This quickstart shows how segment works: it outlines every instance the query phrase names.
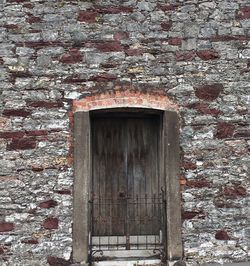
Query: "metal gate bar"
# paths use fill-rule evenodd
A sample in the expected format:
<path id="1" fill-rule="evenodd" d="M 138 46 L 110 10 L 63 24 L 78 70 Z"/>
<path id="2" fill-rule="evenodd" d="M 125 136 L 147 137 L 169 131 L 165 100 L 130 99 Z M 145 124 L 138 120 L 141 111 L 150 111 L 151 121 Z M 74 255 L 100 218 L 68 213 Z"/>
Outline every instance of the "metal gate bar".
<path id="1" fill-rule="evenodd" d="M 91 219 L 90 246 L 90 259 L 93 261 L 96 254 L 103 255 L 107 251 L 146 250 L 152 250 L 155 254 L 159 253 L 161 256 L 164 250 L 165 222 L 165 217 L 166 203 L 162 195 L 154 195 L 150 197 L 146 194 L 143 197 L 138 195 L 133 198 L 129 197 L 121 199 L 107 198 L 94 198 L 94 200 L 90 202 L 91 215 L 92 221 Z M 117 226 L 124 225 L 124 234 L 116 235 L 112 235 L 112 222 L 117 218 Z M 123 208 L 126 206 L 126 214 L 122 218 L 116 217 L 112 217 L 112 209 Z M 106 234 L 99 234 L 98 229 L 102 227 L 102 225 L 106 228 L 111 228 L 111 231 L 107 233 L 108 230 L 104 230 Z M 103 209 L 106 216 L 103 216 Z"/>

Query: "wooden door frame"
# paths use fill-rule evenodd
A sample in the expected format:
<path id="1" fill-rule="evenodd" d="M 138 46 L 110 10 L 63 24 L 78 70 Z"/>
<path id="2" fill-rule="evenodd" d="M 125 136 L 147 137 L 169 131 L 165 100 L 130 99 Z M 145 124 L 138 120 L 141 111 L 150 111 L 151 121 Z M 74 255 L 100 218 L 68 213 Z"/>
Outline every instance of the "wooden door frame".
<path id="1" fill-rule="evenodd" d="M 160 174 L 164 177 L 166 188 L 166 241 L 165 251 L 167 260 L 171 261 L 181 259 L 183 255 L 183 251 L 181 233 L 181 209 L 179 177 L 179 163 L 180 159 L 179 140 L 179 121 L 177 112 L 167 110 L 163 111 L 150 109 L 125 108 L 120 110 L 110 109 L 108 111 L 120 111 L 124 110 L 128 112 L 138 111 L 142 113 L 162 113 L 162 119 L 160 143 L 161 150 L 160 151 Z M 90 228 L 90 213 L 89 209 L 90 191 L 90 185 L 92 176 L 91 157 L 91 116 L 92 112 L 86 111 L 74 112 L 74 179 L 73 202 L 73 261 L 76 262 L 88 263 Z M 97 112 L 103 112 L 101 110 Z"/>

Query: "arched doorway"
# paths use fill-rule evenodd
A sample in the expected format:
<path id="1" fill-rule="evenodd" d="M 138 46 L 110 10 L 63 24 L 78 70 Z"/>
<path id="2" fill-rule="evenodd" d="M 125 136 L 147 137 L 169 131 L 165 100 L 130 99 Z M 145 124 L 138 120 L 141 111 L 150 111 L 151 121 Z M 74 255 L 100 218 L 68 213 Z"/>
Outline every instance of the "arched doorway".
<path id="1" fill-rule="evenodd" d="M 99 111 L 91 113 L 91 140 L 92 162 L 91 202 L 91 251 L 90 256 L 92 260 L 97 259 L 113 258 L 122 256 L 151 257 L 155 257 L 159 258 L 163 255 L 164 247 L 163 238 L 165 226 L 165 186 L 164 181 L 160 173 L 160 143 L 161 133 L 160 129 L 162 122 L 162 112 L 150 110 L 134 109 L 116 109 Z"/>
<path id="2" fill-rule="evenodd" d="M 178 116 L 176 112 L 151 109 L 133 108 L 120 108 L 118 109 L 105 109 L 87 112 L 76 112 L 74 122 L 74 162 L 75 170 L 74 193 L 73 255 L 74 261 L 90 261 L 125 256 L 119 252 L 127 252 L 129 258 L 135 256 L 144 257 L 157 255 L 166 260 L 180 259 L 182 255 L 179 184 L 179 150 L 178 137 L 179 133 Z M 148 253 L 133 253 L 142 250 Z"/>

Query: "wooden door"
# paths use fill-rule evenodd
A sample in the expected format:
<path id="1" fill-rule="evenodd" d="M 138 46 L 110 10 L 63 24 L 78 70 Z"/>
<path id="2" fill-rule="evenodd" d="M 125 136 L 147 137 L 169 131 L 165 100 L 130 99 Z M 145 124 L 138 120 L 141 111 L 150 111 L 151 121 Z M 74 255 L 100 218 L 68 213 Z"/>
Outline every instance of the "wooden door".
<path id="1" fill-rule="evenodd" d="M 160 184 L 159 179 L 159 143 L 159 116 L 143 117 L 135 117 L 131 116 L 115 117 L 110 115 L 106 117 L 97 117 L 92 120 L 92 171 L 93 179 L 92 186 L 93 212 L 92 216 L 93 222 L 92 234 L 95 236 L 118 236 L 141 235 L 149 235 L 159 233 L 160 228 L 159 219 Z"/>
<path id="2" fill-rule="evenodd" d="M 128 119 L 127 124 L 127 133 L 128 131 L 127 140 L 127 168 L 128 190 L 128 204 L 129 206 L 127 210 L 128 224 L 129 235 L 144 235 L 159 234 L 159 204 L 161 201 L 158 167 L 159 161 L 158 155 L 159 125 L 159 120 L 156 118 L 141 118 L 139 119 Z"/>

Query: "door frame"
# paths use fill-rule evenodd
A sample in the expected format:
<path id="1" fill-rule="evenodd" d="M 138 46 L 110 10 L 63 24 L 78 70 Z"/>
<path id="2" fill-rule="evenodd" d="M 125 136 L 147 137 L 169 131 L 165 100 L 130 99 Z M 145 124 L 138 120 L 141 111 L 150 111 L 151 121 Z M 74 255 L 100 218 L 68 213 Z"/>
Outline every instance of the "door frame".
<path id="1" fill-rule="evenodd" d="M 179 133 L 179 120 L 177 112 L 167 110 L 163 111 L 154 109 L 134 108 L 113 108 L 94 111 L 79 111 L 74 113 L 74 177 L 73 200 L 73 261 L 87 263 L 89 254 L 90 222 L 90 217 L 89 202 L 91 199 L 90 189 L 92 174 L 91 157 L 91 119 L 92 115 L 98 115 L 98 113 L 113 112 L 121 114 L 125 112 L 127 113 L 150 114 L 157 114 L 161 116 L 160 137 L 160 173 L 165 181 L 166 195 L 165 194 L 166 204 L 166 219 L 165 252 L 167 260 L 171 261 L 181 259 L 183 255 L 183 250 L 181 234 L 181 206 L 180 193 L 179 174 L 180 164 Z"/>
<path id="2" fill-rule="evenodd" d="M 91 229 L 90 256 L 94 258 L 91 254 L 102 253 L 103 259 L 105 259 L 107 249 L 113 252 L 118 249 L 123 250 L 153 250 L 156 254 L 157 249 L 163 257 L 163 250 L 162 235 L 165 228 L 164 216 L 165 210 L 165 183 L 162 177 L 159 173 L 160 154 L 159 145 L 162 113 L 157 114 L 150 112 L 141 112 L 135 109 L 131 112 L 127 112 L 123 109 L 118 111 L 98 112 L 91 115 L 91 131 L 92 171 L 91 186 L 92 196 L 90 204 L 91 212 Z M 139 149 L 148 149 L 143 158 L 135 158 L 133 152 L 135 145 Z M 138 185 L 135 172 L 130 172 L 137 165 L 142 171 L 140 187 Z M 104 152 L 112 152 L 112 159 L 105 161 L 103 153 L 96 153 L 98 147 Z M 113 140 L 109 139 L 111 133 L 112 137 L 112 127 L 116 133 Z M 142 135 L 137 140 L 133 130 Z M 113 152 L 117 148 L 118 153 L 114 155 Z M 113 218 L 120 213 L 121 216 Z M 148 215 L 147 220 L 143 215 Z"/>

